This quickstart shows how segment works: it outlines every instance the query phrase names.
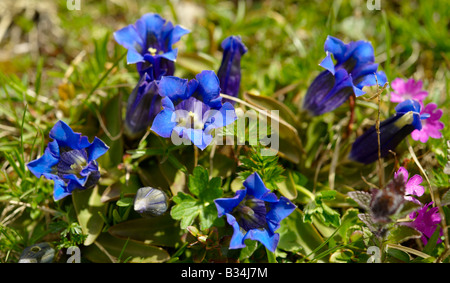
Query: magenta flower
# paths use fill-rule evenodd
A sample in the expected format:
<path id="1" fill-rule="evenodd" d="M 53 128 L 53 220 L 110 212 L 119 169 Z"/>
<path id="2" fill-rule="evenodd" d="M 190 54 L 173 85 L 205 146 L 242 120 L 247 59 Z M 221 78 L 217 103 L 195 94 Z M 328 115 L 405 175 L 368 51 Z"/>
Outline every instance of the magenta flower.
<path id="1" fill-rule="evenodd" d="M 432 236 L 441 220 L 441 218 L 437 207 L 433 207 L 429 209 L 429 206 L 433 204 L 433 202 L 430 202 L 418 210 L 414 212 L 412 212 L 409 216 L 413 221 L 402 224 L 415 229 L 422 233 L 421 239 L 426 246 L 428 239 Z M 442 241 L 439 237 L 437 243 L 441 243 Z M 443 234 L 442 229 L 440 230 L 440 237 Z"/>
<path id="2" fill-rule="evenodd" d="M 391 93 L 391 99 L 390 97 L 391 102 L 399 103 L 409 99 L 413 99 L 422 102 L 428 94 L 428 92 L 422 89 L 423 84 L 420 80 L 416 82 L 413 78 L 410 79 L 405 82 L 402 78 L 395 78 L 391 83 L 391 87 L 395 91 Z"/>
<path id="3" fill-rule="evenodd" d="M 405 189 L 405 196 L 404 198 L 409 201 L 411 201 L 418 204 L 422 204 L 415 198 L 411 196 L 417 196 L 419 197 L 423 195 L 425 191 L 424 187 L 419 184 L 421 184 L 423 180 L 421 176 L 417 174 L 412 177 L 408 180 L 409 174 L 406 168 L 402 167 L 400 167 L 398 171 L 394 173 L 394 178 L 397 178 L 400 174 L 402 175 L 404 179 L 404 183 L 406 184 Z"/>
<path id="4" fill-rule="evenodd" d="M 415 140 L 419 140 L 423 143 L 426 143 L 429 137 L 438 139 L 442 137 L 440 130 L 444 128 L 445 124 L 439 121 L 443 114 L 442 109 L 437 109 L 437 105 L 434 103 L 430 103 L 423 107 L 422 108 L 421 114 L 428 114 L 430 117 L 422 121 L 422 130 L 415 130 L 411 133 L 411 137 Z"/>

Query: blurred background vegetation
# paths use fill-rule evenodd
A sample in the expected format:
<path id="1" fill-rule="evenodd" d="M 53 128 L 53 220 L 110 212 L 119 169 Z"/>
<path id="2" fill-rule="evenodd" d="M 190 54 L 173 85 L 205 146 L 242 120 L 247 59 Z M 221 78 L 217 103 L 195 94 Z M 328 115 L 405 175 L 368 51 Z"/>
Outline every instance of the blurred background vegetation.
<path id="1" fill-rule="evenodd" d="M 391 82 L 395 77 L 412 78 L 424 81 L 424 87 L 429 93 L 429 102 L 434 102 L 444 109 L 444 139 L 432 140 L 426 145 L 416 143 L 414 147 L 428 169 L 446 162 L 446 140 L 450 138 L 448 111 L 450 103 L 450 4 L 446 1 L 390 1 L 380 0 L 380 10 L 369 10 L 365 0 L 305 1 L 253 1 L 247 0 L 225 1 L 179 1 L 80 0 L 80 10 L 69 10 L 65 0 L 1 0 L 0 5 L 0 256 L 0 262 L 16 262 L 23 248 L 45 238 L 51 232 L 65 232 L 59 244 L 66 247 L 83 241 L 79 231 L 80 227 L 67 202 L 54 203 L 52 199 L 52 183 L 42 179 L 37 180 L 26 169 L 25 164 L 41 155 L 48 141 L 47 133 L 58 119 L 69 120 L 74 130 L 89 136 L 100 135 L 111 148 L 124 146 L 115 142 L 121 128 L 113 123 L 105 127 L 103 122 L 120 119 L 121 107 L 138 79 L 134 66 L 128 66 L 122 56 L 126 51 L 113 40 L 112 32 L 133 23 L 145 13 L 154 12 L 192 31 L 176 45 L 179 51 L 176 67 L 176 76 L 188 78 L 205 69 L 218 70 L 222 56 L 221 43 L 226 36 L 240 35 L 248 50 L 242 59 L 242 90 L 255 92 L 276 98 L 297 114 L 309 83 L 322 69 L 317 65 L 324 57 L 323 44 L 329 34 L 347 42 L 354 40 L 368 40 L 374 45 L 376 60 Z M 355 129 L 373 119 L 377 109 L 368 107 L 365 112 L 357 110 Z M 321 118 L 323 123 L 331 125 L 339 120 L 339 115 L 349 110 L 347 104 L 337 111 Z M 389 115 L 389 88 L 384 97 L 383 119 Z M 107 157 L 113 165 L 121 164 L 123 157 L 111 154 Z M 441 176 L 434 181 L 443 187 L 448 186 L 448 180 Z M 437 162 L 434 154 L 441 156 Z"/>

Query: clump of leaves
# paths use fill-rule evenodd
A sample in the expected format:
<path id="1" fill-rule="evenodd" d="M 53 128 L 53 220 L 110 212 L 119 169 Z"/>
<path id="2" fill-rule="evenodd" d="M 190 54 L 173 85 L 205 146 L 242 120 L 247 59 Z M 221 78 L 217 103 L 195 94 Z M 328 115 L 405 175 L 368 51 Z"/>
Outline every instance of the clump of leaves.
<path id="1" fill-rule="evenodd" d="M 329 201 L 335 199 L 336 191 L 332 190 L 327 190 L 325 191 L 321 191 L 316 194 L 314 199 L 307 204 L 304 209 L 304 221 L 307 222 L 312 223 L 313 216 L 318 217 L 323 223 L 337 227 L 340 225 L 340 214 L 327 205 L 324 201 Z"/>
<path id="2" fill-rule="evenodd" d="M 223 192 L 221 188 L 221 180 L 219 177 L 209 178 L 209 174 L 207 170 L 200 166 L 198 166 L 193 170 L 193 174 L 189 176 L 188 186 L 190 194 L 180 192 L 172 198 L 176 205 L 171 208 L 171 217 L 176 220 L 181 220 L 180 225 L 182 229 L 184 229 L 193 224 L 198 216 L 199 220 L 200 230 L 204 230 L 209 228 L 212 226 L 223 226 L 223 220 L 218 217 L 217 210 L 213 200 L 221 197 Z"/>
<path id="3" fill-rule="evenodd" d="M 62 218 L 60 220 L 50 223 L 49 228 L 50 233 L 59 233 L 60 239 L 56 246 L 59 249 L 68 248 L 74 246 L 78 246 L 82 244 L 85 240 L 87 236 L 83 234 L 81 226 L 78 222 L 71 219 L 70 216 L 70 206 L 67 212 L 61 212 L 54 218 Z"/>
<path id="4" fill-rule="evenodd" d="M 277 155 L 273 156 L 265 156 L 261 155 L 261 147 L 252 147 L 249 156 L 240 156 L 241 168 L 245 169 L 237 174 L 244 180 L 249 176 L 255 172 L 257 172 L 264 182 L 269 189 L 273 190 L 277 188 L 279 183 L 283 182 L 284 178 L 283 174 L 285 169 L 280 165 L 278 161 L 279 157 Z"/>

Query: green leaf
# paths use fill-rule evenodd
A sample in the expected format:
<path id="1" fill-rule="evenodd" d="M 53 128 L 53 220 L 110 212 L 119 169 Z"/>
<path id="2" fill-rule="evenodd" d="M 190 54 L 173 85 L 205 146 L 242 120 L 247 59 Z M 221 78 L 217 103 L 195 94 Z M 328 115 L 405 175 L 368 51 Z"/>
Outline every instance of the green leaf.
<path id="1" fill-rule="evenodd" d="M 193 223 L 195 218 L 199 215 L 202 209 L 201 207 L 201 203 L 193 197 L 184 193 L 180 192 L 172 199 L 178 205 L 173 206 L 171 210 L 171 214 L 172 218 L 177 220 L 181 220 L 181 229 L 185 229 Z"/>
<path id="2" fill-rule="evenodd" d="M 122 207 L 127 207 L 133 205 L 134 199 L 135 198 L 126 197 L 121 199 L 116 202 L 116 205 Z"/>
<path id="3" fill-rule="evenodd" d="M 209 175 L 207 171 L 203 167 L 199 166 L 198 165 L 195 169 L 194 167 L 193 175 L 190 176 L 188 181 L 189 191 L 194 195 L 198 197 L 199 197 L 202 191 L 206 189 L 207 189 L 209 181 Z"/>
<path id="4" fill-rule="evenodd" d="M 326 225 L 331 225 L 337 228 L 340 224 L 340 214 L 336 211 L 323 202 L 323 200 L 333 200 L 336 195 L 336 191 L 332 190 L 324 190 L 326 191 L 321 191 L 316 194 L 315 199 L 311 201 L 305 206 L 304 213 L 304 221 L 312 223 L 313 216 L 318 218 L 320 220 Z"/>
<path id="5" fill-rule="evenodd" d="M 194 196 L 179 192 L 172 200 L 177 204 L 171 208 L 171 216 L 177 220 L 181 220 L 180 225 L 182 229 L 184 229 L 193 224 L 194 220 L 199 216 L 200 225 L 200 229 L 203 230 L 211 227 L 218 218 L 216 208 L 214 204 L 214 200 L 222 196 L 221 184 L 221 180 L 219 177 L 215 177 L 209 180 L 209 175 L 207 170 L 201 166 L 197 166 L 193 171 L 193 175 L 189 176 L 188 184 L 189 190 Z M 218 222 L 219 225 L 222 222 Z"/>
<path id="6" fill-rule="evenodd" d="M 246 239 L 245 242 L 245 247 L 241 249 L 239 257 L 239 261 L 242 262 L 252 256 L 255 251 L 257 250 L 258 246 L 258 241 L 250 240 L 251 239 Z"/>
<path id="7" fill-rule="evenodd" d="M 85 240 L 84 245 L 89 246 L 94 242 L 101 232 L 103 228 L 104 222 L 103 218 L 99 215 L 106 214 L 107 205 L 101 202 L 101 195 L 99 192 L 99 187 L 95 185 L 94 189 L 78 190 L 73 191 L 72 196 L 72 201 L 74 205 L 77 216 L 78 221 L 82 228 L 83 234 L 88 236 Z"/>
<path id="8" fill-rule="evenodd" d="M 415 238 L 420 238 L 421 234 L 420 232 L 410 227 L 402 225 L 397 225 L 392 229 L 391 229 L 388 237 L 388 241 L 396 244 Z"/>
<path id="9" fill-rule="evenodd" d="M 106 133 L 100 137 L 110 148 L 105 154 L 99 157 L 98 161 L 101 166 L 105 168 L 113 168 L 123 161 L 123 154 L 124 142 L 120 132 L 122 127 L 121 110 L 121 96 L 117 95 L 110 99 L 103 110 L 104 114 L 102 115 L 105 117 L 99 117 L 99 119 L 103 119 L 105 126 L 102 130 Z"/>
<path id="10" fill-rule="evenodd" d="M 437 244 L 438 238 L 440 237 L 440 233 L 441 229 L 439 224 L 436 228 L 436 229 L 432 235 L 429 239 L 426 245 L 422 251 L 427 254 L 431 255 Z"/>
<path id="11" fill-rule="evenodd" d="M 113 236 L 124 240 L 128 239 L 145 244 L 150 245 L 173 247 L 180 242 L 180 228 L 178 223 L 171 218 L 169 214 L 150 218 L 141 218 L 129 220 L 120 223 L 110 227 L 107 231 Z"/>
<path id="12" fill-rule="evenodd" d="M 127 262 L 136 263 L 160 263 L 169 260 L 170 256 L 165 250 L 159 247 L 145 245 L 134 242 L 116 238 L 104 232 L 97 240 L 97 244 L 90 246 L 82 250 L 82 256 L 95 263 L 101 263 L 117 261 L 119 257 L 122 259 L 127 259 Z"/>
<path id="13" fill-rule="evenodd" d="M 288 251 L 298 252 L 304 255 L 308 255 L 312 258 L 319 253 L 326 249 L 322 249 L 315 251 L 324 241 L 322 237 L 311 223 L 305 222 L 303 219 L 303 212 L 297 209 L 280 223 L 280 227 L 277 231 L 280 235 L 280 240 L 278 246 L 278 248 Z"/>

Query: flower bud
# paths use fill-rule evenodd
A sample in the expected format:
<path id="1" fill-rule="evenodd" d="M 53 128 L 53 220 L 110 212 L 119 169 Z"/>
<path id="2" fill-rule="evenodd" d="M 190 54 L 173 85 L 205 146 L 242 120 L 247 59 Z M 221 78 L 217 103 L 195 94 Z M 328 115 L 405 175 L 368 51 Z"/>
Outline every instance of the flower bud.
<path id="1" fill-rule="evenodd" d="M 125 121 L 125 135 L 132 140 L 141 138 L 144 134 L 148 127 L 152 125 L 153 120 L 158 113 L 161 107 L 161 98 L 158 92 L 158 82 L 154 80 L 146 73 L 141 79 L 130 95 L 128 99 Z"/>
<path id="2" fill-rule="evenodd" d="M 162 191 L 162 190 L 150 187 L 141 187 L 137 192 L 134 203 L 134 210 L 140 214 L 144 217 L 150 217 L 163 215 L 167 211 L 169 204 L 169 200 L 167 194 Z"/>
<path id="3" fill-rule="evenodd" d="M 410 99 L 399 104 L 396 108 L 396 114 L 385 120 L 380 123 L 380 156 L 383 158 L 388 156 L 389 152 L 394 150 L 400 142 L 413 132 L 415 129 L 420 130 L 422 127 L 422 120 L 427 119 L 429 115 L 420 114 L 421 106 L 419 102 Z M 376 127 L 374 125 L 359 137 L 353 143 L 349 158 L 352 160 L 365 164 L 369 164 L 375 162 L 378 157 L 378 135 Z"/>
<path id="4" fill-rule="evenodd" d="M 228 36 L 222 43 L 222 47 L 224 51 L 222 60 L 221 65 L 218 71 L 217 75 L 220 81 L 221 92 L 234 97 L 238 97 L 239 90 L 240 86 L 241 76 L 241 56 L 247 52 L 247 48 L 246 47 L 241 40 L 240 36 Z M 234 104 L 234 101 L 229 101 L 230 103 Z M 224 103 L 229 100 L 224 99 Z"/>
<path id="5" fill-rule="evenodd" d="M 39 243 L 28 247 L 24 249 L 20 257 L 19 262 L 20 263 L 52 263 L 55 255 L 55 251 L 48 242 L 43 242 L 43 243 Z"/>

